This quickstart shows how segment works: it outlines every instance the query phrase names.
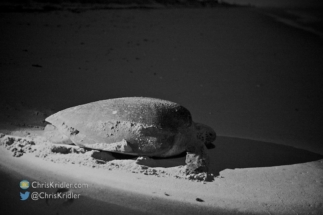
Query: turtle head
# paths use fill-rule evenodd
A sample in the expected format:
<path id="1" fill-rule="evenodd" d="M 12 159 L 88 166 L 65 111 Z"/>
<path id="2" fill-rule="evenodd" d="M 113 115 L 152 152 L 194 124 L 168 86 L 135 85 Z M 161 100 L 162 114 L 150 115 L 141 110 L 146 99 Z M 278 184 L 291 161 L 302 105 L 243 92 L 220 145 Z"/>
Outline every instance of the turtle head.
<path id="1" fill-rule="evenodd" d="M 214 146 L 212 142 L 215 141 L 216 137 L 216 132 L 209 126 L 199 123 L 194 123 L 196 132 L 196 138 L 204 143 L 205 145 L 208 149 L 213 148 L 214 148 Z"/>

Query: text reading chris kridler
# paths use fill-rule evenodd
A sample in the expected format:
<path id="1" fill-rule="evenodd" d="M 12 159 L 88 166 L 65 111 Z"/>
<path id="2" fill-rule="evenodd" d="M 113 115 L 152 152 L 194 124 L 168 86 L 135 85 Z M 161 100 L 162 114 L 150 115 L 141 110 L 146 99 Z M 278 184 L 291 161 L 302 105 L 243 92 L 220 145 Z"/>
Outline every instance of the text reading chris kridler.
<path id="1" fill-rule="evenodd" d="M 75 189 L 88 188 L 88 184 L 80 183 L 69 183 L 63 182 L 59 183 L 49 182 L 39 182 L 35 181 L 31 183 L 31 187 L 34 188 L 60 188 Z"/>
<path id="2" fill-rule="evenodd" d="M 32 201 L 33 200 L 44 199 L 78 199 L 80 196 L 80 194 L 77 194 L 70 191 L 70 189 L 75 189 L 88 188 L 88 184 L 80 183 L 73 183 L 59 182 L 61 183 L 53 182 L 42 182 L 34 181 L 30 183 L 30 182 L 26 180 L 22 180 L 20 183 L 20 188 L 25 190 L 27 191 L 23 192 L 20 192 L 20 197 L 22 201 L 26 200 L 31 196 Z M 30 194 L 30 192 L 26 190 L 31 187 L 35 189 L 57 189 L 55 193 L 48 193 L 43 191 L 39 192 L 33 192 Z"/>

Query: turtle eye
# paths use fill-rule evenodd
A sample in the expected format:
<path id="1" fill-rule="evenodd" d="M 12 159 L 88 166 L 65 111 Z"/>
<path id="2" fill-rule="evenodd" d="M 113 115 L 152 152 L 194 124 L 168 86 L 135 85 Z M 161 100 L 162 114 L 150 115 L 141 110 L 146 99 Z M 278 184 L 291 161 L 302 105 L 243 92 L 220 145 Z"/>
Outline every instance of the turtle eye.
<path id="1" fill-rule="evenodd" d="M 212 132 L 209 132 L 207 136 L 207 137 L 209 140 L 209 141 L 213 142 L 216 138 L 216 134 Z"/>

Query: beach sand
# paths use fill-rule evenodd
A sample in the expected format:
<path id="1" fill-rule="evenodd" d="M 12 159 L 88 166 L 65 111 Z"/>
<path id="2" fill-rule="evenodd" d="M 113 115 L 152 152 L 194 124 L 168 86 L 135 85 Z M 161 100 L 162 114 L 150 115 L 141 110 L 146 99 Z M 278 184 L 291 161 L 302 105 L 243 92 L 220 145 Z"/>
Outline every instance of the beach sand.
<path id="1" fill-rule="evenodd" d="M 282 23 L 268 15 L 263 9 L 231 7 L 197 8 L 165 8 L 160 6 L 156 9 L 92 9 L 71 5 L 53 10 L 23 10 L 19 12 L 0 12 L 1 32 L 0 36 L 1 56 L 0 66 L 1 74 L 0 128 L 2 144 L 0 148 L 1 188 L 1 210 L 13 214 L 87 214 L 91 213 L 148 214 L 244 214 L 319 214 L 322 210 L 323 157 L 322 136 L 322 78 L 321 74 L 323 50 L 322 38 L 316 34 Z M 194 121 L 209 125 L 217 132 L 218 138 L 214 143 L 216 147 L 208 151 L 211 159 L 211 172 L 214 176 L 214 180 L 205 182 L 185 179 L 182 173 L 185 155 L 167 159 L 152 159 L 150 167 L 138 165 L 135 157 L 113 157 L 102 163 L 90 153 L 82 155 L 54 153 L 40 136 L 45 125 L 44 120 L 47 116 L 65 108 L 99 100 L 130 96 L 156 97 L 180 103 L 191 111 Z M 89 188 L 70 189 L 81 197 L 73 201 L 31 200 L 21 201 L 19 182 L 24 180 L 46 182 L 87 183 Z M 6 143 L 5 138 L 14 138 L 13 144 L 36 142 L 30 147 L 35 150 L 15 158 Z M 54 192 L 58 189 L 28 188 L 30 192 Z M 42 147 L 46 153 L 46 157 L 35 157 Z"/>

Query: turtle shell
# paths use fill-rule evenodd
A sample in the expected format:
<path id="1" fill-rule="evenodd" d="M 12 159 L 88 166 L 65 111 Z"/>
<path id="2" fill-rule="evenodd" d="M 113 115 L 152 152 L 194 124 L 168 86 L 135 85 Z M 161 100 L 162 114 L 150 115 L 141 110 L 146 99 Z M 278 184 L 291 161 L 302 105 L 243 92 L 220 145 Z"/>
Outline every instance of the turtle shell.
<path id="1" fill-rule="evenodd" d="M 99 101 L 69 108 L 48 117 L 46 121 L 52 124 L 61 134 L 70 138 L 74 144 L 84 147 L 122 153 L 139 155 L 156 156 L 169 156 L 179 154 L 185 150 L 185 142 L 190 137 L 186 137 L 187 131 L 192 125 L 192 118 L 190 112 L 184 107 L 176 103 L 159 99 L 138 97 L 126 97 Z"/>

